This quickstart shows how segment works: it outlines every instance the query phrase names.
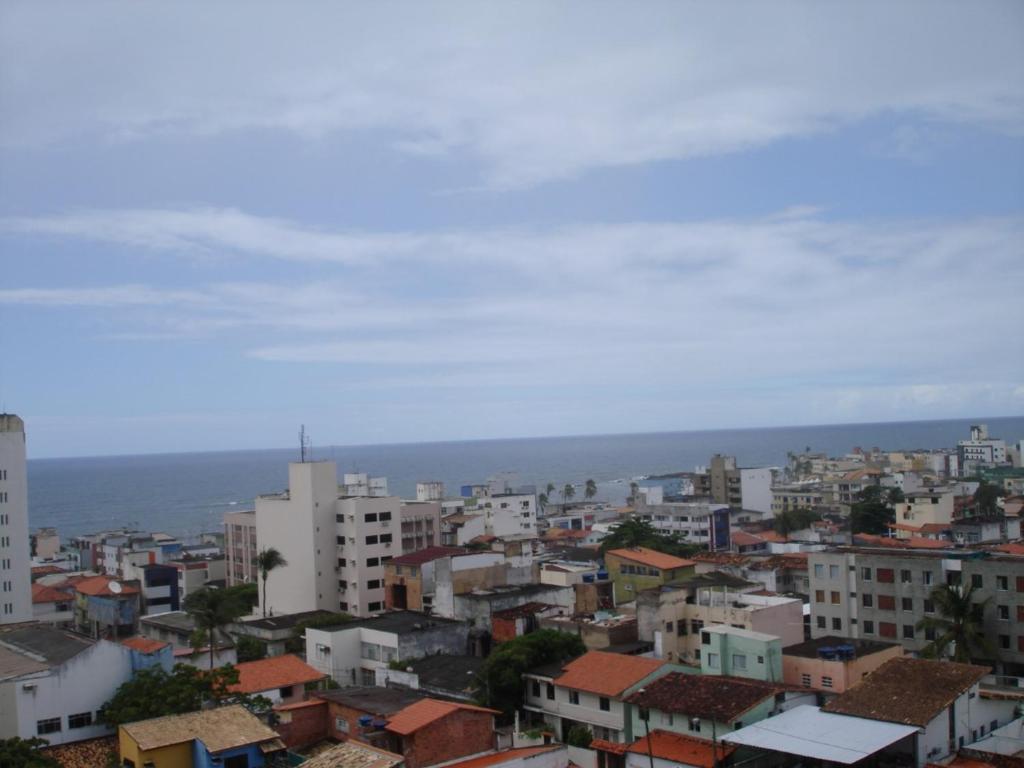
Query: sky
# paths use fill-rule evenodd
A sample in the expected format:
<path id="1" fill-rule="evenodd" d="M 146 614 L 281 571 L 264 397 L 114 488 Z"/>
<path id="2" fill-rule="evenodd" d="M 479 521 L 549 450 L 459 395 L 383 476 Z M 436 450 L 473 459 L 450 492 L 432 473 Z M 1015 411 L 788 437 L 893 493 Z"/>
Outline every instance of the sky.
<path id="1" fill-rule="evenodd" d="M 7 2 L 0 7 L 0 406 L 25 418 L 34 457 L 292 446 L 300 423 L 322 445 L 1018 415 L 1024 412 L 1024 4 L 1017 2 L 695 3 L 551 2 L 483 3 Z"/>

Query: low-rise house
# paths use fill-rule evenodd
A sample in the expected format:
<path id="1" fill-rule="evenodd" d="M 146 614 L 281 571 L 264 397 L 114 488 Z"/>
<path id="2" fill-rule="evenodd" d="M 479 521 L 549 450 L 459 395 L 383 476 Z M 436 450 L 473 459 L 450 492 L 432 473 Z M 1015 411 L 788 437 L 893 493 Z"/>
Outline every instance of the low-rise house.
<path id="1" fill-rule="evenodd" d="M 310 628 L 306 630 L 306 659 L 309 664 L 342 686 L 375 685 L 376 670 L 388 667 L 391 662 L 411 660 L 438 653 L 465 654 L 469 646 L 469 628 L 466 623 L 410 611 L 397 611 L 374 617 L 347 622 L 336 627 Z"/>
<path id="2" fill-rule="evenodd" d="M 153 640 L 140 636 L 132 636 L 121 641 L 122 645 L 132 650 L 133 670 L 147 669 L 159 666 L 166 670 L 170 670 L 174 663 L 173 648 L 168 642 Z"/>
<path id="3" fill-rule="evenodd" d="M 387 687 L 399 687 L 419 691 L 425 695 L 463 701 L 472 702 L 480 688 L 480 677 L 485 661 L 483 657 L 445 654 L 437 654 L 410 661 L 402 670 L 384 669 L 376 669 L 376 685 Z"/>
<path id="4" fill-rule="evenodd" d="M 90 639 L 41 624 L 19 624 L 0 630 L 0 739 L 18 737 L 26 739 L 40 736 L 53 745 L 99 737 L 111 732 L 99 721 L 99 711 L 121 684 L 130 679 L 136 666 L 130 649 L 118 643 Z"/>
<path id="5" fill-rule="evenodd" d="M 700 663 L 701 673 L 707 675 L 720 675 L 741 677 L 777 683 L 783 679 L 783 658 L 780 639 L 775 636 L 725 625 L 708 625 L 701 630 L 701 652 Z"/>
<path id="6" fill-rule="evenodd" d="M 902 656 L 904 652 L 900 644 L 842 637 L 830 635 L 817 638 L 785 648 L 782 653 L 782 663 L 783 679 L 787 684 L 834 694 L 843 693 L 890 659 Z"/>
<path id="7" fill-rule="evenodd" d="M 550 617 L 563 616 L 571 609 L 547 604 L 547 603 L 531 601 L 518 606 L 495 611 L 491 615 L 490 625 L 493 642 L 497 644 L 511 640 L 534 631 L 540 627 L 543 620 Z"/>
<path id="8" fill-rule="evenodd" d="M 422 611 L 431 607 L 434 590 L 434 561 L 447 557 L 469 553 L 463 547 L 432 546 L 396 557 L 384 565 L 385 605 L 388 610 L 407 610 Z M 496 562 L 499 558 L 490 558 Z"/>
<path id="9" fill-rule="evenodd" d="M 77 630 L 93 637 L 103 637 L 113 639 L 123 638 L 135 634 L 138 628 L 141 590 L 137 584 L 118 581 L 108 576 L 100 575 L 74 581 L 73 587 L 75 594 L 75 624 Z"/>
<path id="10" fill-rule="evenodd" d="M 1019 517 L 993 516 L 976 516 L 954 520 L 951 525 L 954 543 L 969 545 L 995 543 L 1004 543 L 1019 539 L 1021 535 L 1021 521 Z"/>
<path id="11" fill-rule="evenodd" d="M 212 709 L 133 722 L 119 727 L 118 744 L 123 768 L 208 768 L 215 765 L 227 768 L 260 768 L 268 764 L 274 755 L 283 753 L 284 745 L 278 734 L 239 704 Z"/>
<path id="12" fill-rule="evenodd" d="M 595 738 L 617 743 L 629 743 L 633 737 L 632 723 L 624 696 L 634 689 L 666 672 L 666 665 L 661 660 L 597 651 L 590 652 L 566 664 L 532 670 L 524 675 L 525 687 L 524 708 L 538 716 L 565 741 L 572 726 L 582 725 L 590 729 Z"/>
<path id="13" fill-rule="evenodd" d="M 74 607 L 75 599 L 73 591 L 70 585 L 60 586 L 50 586 L 38 580 L 32 583 L 33 620 L 43 622 L 61 628 L 71 628 L 74 623 Z"/>
<path id="14" fill-rule="evenodd" d="M 184 611 L 177 611 L 141 617 L 139 624 L 139 635 L 148 639 L 170 643 L 175 662 L 204 667 L 209 664 L 209 645 L 197 649 L 192 647 L 191 639 L 196 630 L 195 619 Z M 214 651 L 214 667 L 237 663 L 237 656 L 234 645 L 227 637 L 218 637 Z"/>
<path id="15" fill-rule="evenodd" d="M 625 768 L 648 768 L 652 765 L 656 768 L 715 768 L 728 763 L 736 749 L 735 747 L 660 729 L 655 729 L 629 746 L 626 752 Z"/>
<path id="16" fill-rule="evenodd" d="M 916 765 L 921 768 L 928 762 L 939 761 L 979 739 L 983 725 L 989 732 L 1012 720 L 1016 702 L 999 698 L 988 698 L 980 695 L 979 683 L 991 671 L 986 667 L 943 661 L 916 659 L 905 656 L 889 660 L 860 682 L 822 707 L 821 711 L 911 726 L 919 730 L 913 746 Z"/>
<path id="17" fill-rule="evenodd" d="M 495 710 L 465 703 L 426 698 L 406 707 L 388 718 L 385 729 L 389 736 L 390 751 L 403 755 L 407 768 L 420 768 L 449 762 L 458 758 L 495 750 L 494 716 L 501 713 Z"/>
<path id="18" fill-rule="evenodd" d="M 954 511 L 955 489 L 950 486 L 932 486 L 906 493 L 904 501 L 895 505 L 895 524 L 918 527 L 926 524 L 949 524 L 953 521 Z M 896 538 L 910 538 L 910 532 L 897 528 Z"/>
<path id="19" fill-rule="evenodd" d="M 277 656 L 287 653 L 288 640 L 298 639 L 296 633 L 302 624 L 310 622 L 322 622 L 333 617 L 339 625 L 347 619 L 345 615 L 325 610 L 314 610 L 288 614 L 279 614 L 262 618 L 241 620 L 231 623 L 227 628 L 228 633 L 236 639 L 246 637 L 259 641 L 265 649 L 267 656 Z"/>
<path id="20" fill-rule="evenodd" d="M 329 748 L 302 763 L 303 768 L 398 768 L 404 763 L 404 757 L 373 746 L 350 740 Z"/>
<path id="21" fill-rule="evenodd" d="M 693 561 L 677 557 L 644 547 L 609 550 L 605 555 L 605 562 L 608 573 L 615 586 L 614 593 L 617 604 L 634 600 L 638 592 L 678 580 L 695 573 L 695 565 Z"/>
<path id="22" fill-rule="evenodd" d="M 552 614 L 560 610 L 564 613 L 572 612 L 575 602 L 575 592 L 573 588 L 542 584 L 518 584 L 487 587 L 454 596 L 454 618 L 469 621 L 473 626 L 491 629 L 493 616 L 503 611 L 518 609 L 528 605 L 543 604 L 550 607 Z"/>
<path id="23" fill-rule="evenodd" d="M 294 655 L 286 654 L 253 661 L 239 663 L 236 667 L 240 680 L 229 688 L 231 692 L 262 696 L 270 700 L 272 704 L 283 703 L 287 704 L 305 700 L 307 687 L 320 685 L 327 678 L 325 674 L 313 668 Z"/>
<path id="24" fill-rule="evenodd" d="M 555 629 L 577 635 L 581 639 L 588 650 L 602 650 L 617 646 L 632 644 L 638 641 L 636 616 L 607 612 L 554 616 L 541 619 L 539 624 L 541 629 Z"/>
<path id="25" fill-rule="evenodd" d="M 139 579 L 142 591 L 142 609 L 143 615 L 156 614 L 179 610 L 183 596 L 179 589 L 177 569 L 173 565 L 167 564 L 149 563 L 139 568 Z"/>

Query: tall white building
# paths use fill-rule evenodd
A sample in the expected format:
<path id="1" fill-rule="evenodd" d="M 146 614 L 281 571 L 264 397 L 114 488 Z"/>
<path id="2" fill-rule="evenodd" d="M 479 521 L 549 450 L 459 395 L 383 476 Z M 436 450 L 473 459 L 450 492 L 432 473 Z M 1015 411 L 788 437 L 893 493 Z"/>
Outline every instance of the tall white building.
<path id="1" fill-rule="evenodd" d="M 31 583 L 31 564 L 28 521 L 26 443 L 24 423 L 17 415 L 0 413 L 0 625 L 32 620 Z"/>

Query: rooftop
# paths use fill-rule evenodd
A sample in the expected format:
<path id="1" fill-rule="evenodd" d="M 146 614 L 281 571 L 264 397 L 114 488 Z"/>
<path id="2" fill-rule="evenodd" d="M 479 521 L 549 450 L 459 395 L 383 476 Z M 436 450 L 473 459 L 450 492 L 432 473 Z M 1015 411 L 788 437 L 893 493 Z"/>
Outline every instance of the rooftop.
<path id="1" fill-rule="evenodd" d="M 688 560 L 643 547 L 635 547 L 633 548 L 609 550 L 606 555 L 610 555 L 659 569 L 668 570 L 689 567 L 695 565 L 692 560 Z"/>
<path id="2" fill-rule="evenodd" d="M 74 585 L 75 590 L 85 595 L 110 597 L 127 596 L 138 594 L 140 590 L 137 586 L 121 582 L 111 577 L 99 575 L 77 581 Z M 111 584 L 118 584 L 118 587 L 111 588 Z"/>
<path id="3" fill-rule="evenodd" d="M 506 597 L 512 595 L 529 596 L 560 589 L 569 590 L 571 587 L 561 587 L 549 584 L 525 584 L 521 585 L 502 585 L 474 590 L 473 592 L 457 595 L 461 599 L 487 600 L 496 597 Z"/>
<path id="4" fill-rule="evenodd" d="M 455 692 L 461 692 L 476 687 L 476 678 L 483 666 L 485 660 L 479 657 L 442 654 L 435 654 L 412 661 L 408 665 L 418 677 L 420 686 Z"/>
<path id="5" fill-rule="evenodd" d="M 747 587 L 757 586 L 758 582 L 752 582 L 721 571 L 712 571 L 707 573 L 693 575 L 674 580 L 660 587 L 661 590 L 690 589 L 721 587 L 739 589 Z"/>
<path id="6" fill-rule="evenodd" d="M 783 655 L 805 658 L 818 658 L 818 649 L 844 645 L 853 647 L 857 658 L 884 651 L 894 647 L 899 647 L 899 643 L 889 643 L 870 640 L 846 638 L 832 635 L 828 635 L 797 644 L 788 646 L 783 649 Z"/>
<path id="7" fill-rule="evenodd" d="M 470 550 L 460 547 L 438 546 L 432 546 L 421 550 L 392 558 L 391 564 L 397 565 L 414 566 L 418 566 L 439 559 L 453 555 L 464 554 Z"/>
<path id="8" fill-rule="evenodd" d="M 472 758 L 459 762 L 446 764 L 446 768 L 487 768 L 509 762 L 524 760 L 545 753 L 565 748 L 560 744 L 551 744 L 527 747 L 513 748 L 490 754 Z"/>
<path id="9" fill-rule="evenodd" d="M 404 760 L 403 756 L 380 749 L 367 744 L 351 740 L 333 746 L 302 763 L 303 768 L 389 768 L 401 764 Z"/>
<path id="10" fill-rule="evenodd" d="M 440 719 L 458 711 L 468 711 L 496 715 L 501 713 L 497 710 L 491 709 L 468 704 L 424 698 L 404 708 L 390 717 L 386 729 L 403 736 L 411 734 Z"/>
<path id="11" fill-rule="evenodd" d="M 564 665 L 564 672 L 554 680 L 557 685 L 607 696 L 617 696 L 630 687 L 638 683 L 663 665 L 663 661 L 649 658 L 596 651 L 591 651 Z"/>
<path id="12" fill-rule="evenodd" d="M 386 717 L 421 699 L 425 698 L 423 694 L 412 690 L 370 686 L 366 687 L 351 687 L 312 693 L 314 697 L 341 704 L 356 710 L 375 715 Z"/>
<path id="13" fill-rule="evenodd" d="M 131 649 L 144 654 L 151 654 L 161 650 L 169 645 L 169 643 L 151 639 L 140 636 L 134 636 L 122 640 L 121 644 Z"/>
<path id="14" fill-rule="evenodd" d="M 325 678 L 325 674 L 311 667 L 295 655 L 287 654 L 253 661 L 243 662 L 236 665 L 239 675 L 239 682 L 229 687 L 232 692 L 253 694 L 274 689 L 315 682 Z"/>
<path id="15" fill-rule="evenodd" d="M 743 714 L 764 700 L 785 689 L 786 687 L 751 679 L 722 676 L 711 676 L 674 672 L 652 681 L 626 699 L 630 703 L 650 709 L 702 718 L 722 723 L 728 723 L 740 718 Z"/>
<path id="16" fill-rule="evenodd" d="M 31 588 L 33 604 L 40 604 L 58 602 L 68 602 L 73 600 L 73 595 L 67 590 L 71 587 L 65 588 L 45 585 L 38 582 L 33 582 Z"/>
<path id="17" fill-rule="evenodd" d="M 889 660 L 865 678 L 822 708 L 828 712 L 924 727 L 944 710 L 961 694 L 990 672 L 990 668 L 953 662 L 900 657 Z"/>
<path id="18" fill-rule="evenodd" d="M 714 751 L 715 747 L 712 741 L 683 735 L 658 729 L 651 732 L 649 736 L 639 739 L 627 748 L 628 752 L 643 754 L 666 760 L 683 765 L 711 768 L 724 758 L 735 752 L 736 747 L 729 745 L 717 745 L 717 759 Z"/>
<path id="19" fill-rule="evenodd" d="M 191 633 L 195 628 L 195 622 L 193 618 L 183 611 L 174 611 L 159 614 L 144 616 L 140 617 L 140 622 L 144 624 L 167 629 L 177 632 L 186 632 Z"/>
<path id="20" fill-rule="evenodd" d="M 413 611 L 392 611 L 377 616 L 359 619 L 335 626 L 317 628 L 328 631 L 339 631 L 361 627 L 398 634 L 405 634 L 443 626 L 454 626 L 463 623 L 457 620 L 444 618 Z"/>
<path id="21" fill-rule="evenodd" d="M 244 621 L 244 626 L 270 630 L 291 630 L 300 623 L 313 619 L 318 619 L 322 617 L 341 616 L 335 612 L 324 610 L 313 610 L 298 613 L 284 614 L 251 620 Z"/>
<path id="22" fill-rule="evenodd" d="M 94 645 L 96 641 L 42 624 L 22 624 L 10 629 L 0 630 L 0 679 L 7 679 L 31 672 L 43 670 L 58 666 Z"/>
<path id="23" fill-rule="evenodd" d="M 214 709 L 156 718 L 122 725 L 121 729 L 134 740 L 141 750 L 146 751 L 199 739 L 210 753 L 215 753 L 246 745 L 278 739 L 278 734 L 239 704 Z"/>

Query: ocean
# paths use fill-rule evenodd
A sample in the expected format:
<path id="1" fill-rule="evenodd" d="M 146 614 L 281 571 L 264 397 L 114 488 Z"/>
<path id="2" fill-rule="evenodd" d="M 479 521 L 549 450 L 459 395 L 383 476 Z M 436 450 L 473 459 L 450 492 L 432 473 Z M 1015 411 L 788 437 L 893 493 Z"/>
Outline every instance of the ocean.
<path id="1" fill-rule="evenodd" d="M 442 480 L 448 494 L 457 494 L 461 485 L 481 481 L 498 472 L 515 472 L 520 482 L 560 487 L 592 478 L 598 483 L 599 499 L 620 503 L 628 492 L 630 477 L 693 470 L 696 465 L 706 465 L 713 453 L 735 455 L 741 466 L 785 465 L 787 452 L 810 449 L 840 456 L 856 446 L 898 450 L 949 448 L 968 436 L 970 423 L 987 422 L 991 434 L 1011 442 L 1024 438 L 1024 417 L 1001 418 L 591 436 L 487 440 L 362 446 L 313 447 L 313 459 L 335 459 L 340 473 L 358 471 L 388 478 L 390 492 L 406 498 L 414 497 L 417 480 Z M 198 453 L 30 460 L 28 465 L 30 523 L 33 527 L 56 526 L 63 537 L 122 526 L 192 538 L 203 531 L 220 530 L 224 512 L 251 509 L 256 495 L 286 488 L 288 462 L 298 460 L 297 448 Z"/>

